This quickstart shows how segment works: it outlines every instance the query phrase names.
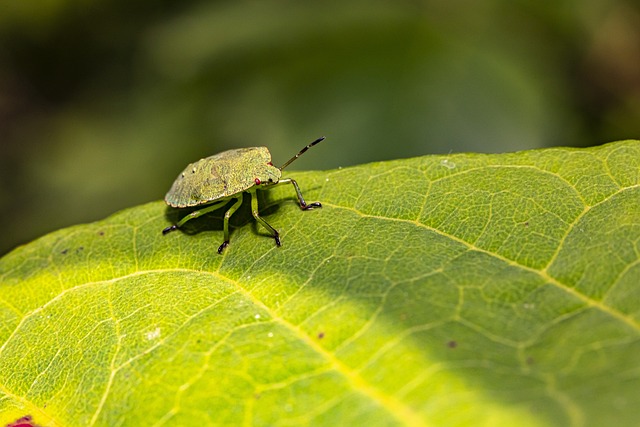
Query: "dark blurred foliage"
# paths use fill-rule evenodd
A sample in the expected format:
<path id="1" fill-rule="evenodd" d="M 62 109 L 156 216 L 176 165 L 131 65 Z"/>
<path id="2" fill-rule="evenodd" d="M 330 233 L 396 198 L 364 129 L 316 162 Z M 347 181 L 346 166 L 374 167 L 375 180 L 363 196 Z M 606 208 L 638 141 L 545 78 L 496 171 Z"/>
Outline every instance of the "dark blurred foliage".
<path id="1" fill-rule="evenodd" d="M 123 208 L 162 198 L 178 172 L 189 162 L 231 147 L 268 145 L 277 166 L 317 136 L 326 135 L 328 140 L 295 162 L 290 169 L 326 169 L 373 161 L 435 153 L 468 151 L 501 152 L 558 145 L 581 146 L 640 137 L 640 15 L 636 0 L 546 1 L 523 0 L 391 1 L 232 1 L 104 0 L 100 2 L 20 0 L 0 4 L 0 219 L 3 226 L 0 254 L 49 231 L 71 224 L 99 219 Z"/>

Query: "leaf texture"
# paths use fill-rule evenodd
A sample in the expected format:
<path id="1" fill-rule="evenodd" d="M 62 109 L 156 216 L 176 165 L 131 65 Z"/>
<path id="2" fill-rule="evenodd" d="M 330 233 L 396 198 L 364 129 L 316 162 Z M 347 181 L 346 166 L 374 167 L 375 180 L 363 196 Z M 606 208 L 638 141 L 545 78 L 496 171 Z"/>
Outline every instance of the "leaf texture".
<path id="1" fill-rule="evenodd" d="M 102 221 L 61 230 L 15 250 L 0 260 L 0 426 L 30 414 L 39 426 L 309 425 L 426 426 L 567 426 L 636 425 L 640 385 L 640 142 L 625 141 L 588 149 L 551 149 L 496 155 L 464 154 L 397 160 L 323 172 L 288 173 L 299 182 L 307 200 L 323 202 L 323 209 L 301 212 L 291 186 L 282 185 L 261 195 L 262 216 L 281 232 L 283 246 L 279 248 L 253 220 L 246 203 L 232 219 L 231 244 L 220 257 L 215 251 L 222 240 L 222 210 L 189 222 L 184 230 L 163 236 L 161 230 L 185 214 L 156 202 L 126 210 Z"/>

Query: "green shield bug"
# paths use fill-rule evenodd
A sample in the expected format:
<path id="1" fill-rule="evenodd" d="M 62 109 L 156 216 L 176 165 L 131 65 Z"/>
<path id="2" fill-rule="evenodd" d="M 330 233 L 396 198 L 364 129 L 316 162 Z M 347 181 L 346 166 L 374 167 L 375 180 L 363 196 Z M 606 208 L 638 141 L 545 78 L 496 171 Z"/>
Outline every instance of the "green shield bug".
<path id="1" fill-rule="evenodd" d="M 296 181 L 290 178 L 281 178 L 282 170 L 313 146 L 326 139 L 321 137 L 306 146 L 279 168 L 275 167 L 271 161 L 271 155 L 266 147 L 252 147 L 229 150 L 200 160 L 187 166 L 174 182 L 164 199 L 167 204 L 174 208 L 181 208 L 208 205 L 185 216 L 176 224 L 165 228 L 161 233 L 166 234 L 181 227 L 188 221 L 219 208 L 233 200 L 233 205 L 225 212 L 223 223 L 224 241 L 218 249 L 219 255 L 229 245 L 229 219 L 242 203 L 242 192 L 250 193 L 252 215 L 274 238 L 277 246 L 281 245 L 278 231 L 259 216 L 256 190 L 269 188 L 278 184 L 289 183 L 293 185 L 302 211 L 321 207 L 320 202 L 306 203 Z"/>

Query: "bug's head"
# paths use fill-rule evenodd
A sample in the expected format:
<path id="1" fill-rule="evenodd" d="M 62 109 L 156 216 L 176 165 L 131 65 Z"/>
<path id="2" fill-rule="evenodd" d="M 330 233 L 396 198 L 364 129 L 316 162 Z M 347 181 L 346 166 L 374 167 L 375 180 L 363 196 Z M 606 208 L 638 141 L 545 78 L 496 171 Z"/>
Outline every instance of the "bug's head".
<path id="1" fill-rule="evenodd" d="M 270 163 L 267 163 L 265 168 L 258 173 L 254 179 L 255 185 L 272 185 L 278 183 L 281 176 L 281 170 Z"/>
<path id="2" fill-rule="evenodd" d="M 300 150 L 297 154 L 282 165 L 279 169 L 281 171 L 303 154 L 310 148 L 314 146 L 319 143 L 325 139 L 325 137 L 320 137 Z"/>

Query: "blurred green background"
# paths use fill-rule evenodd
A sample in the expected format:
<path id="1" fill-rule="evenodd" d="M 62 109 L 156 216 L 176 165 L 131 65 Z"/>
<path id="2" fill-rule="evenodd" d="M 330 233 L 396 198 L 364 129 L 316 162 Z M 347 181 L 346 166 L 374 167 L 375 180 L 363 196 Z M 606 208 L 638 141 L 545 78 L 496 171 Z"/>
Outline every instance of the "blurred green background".
<path id="1" fill-rule="evenodd" d="M 1 220 L 0 254 L 60 227 L 100 219 L 123 208 L 162 198 L 174 179 L 187 163 L 232 147 L 268 145 L 278 166 L 315 137 L 326 135 L 328 140 L 292 165 L 291 169 L 326 169 L 380 160 L 459 151 L 501 152 L 552 146 L 584 146 L 640 136 L 640 14 L 636 0 L 580 0 L 538 1 L 498 0 L 408 1 L 347 0 L 314 2 L 286 1 L 232 1 L 104 0 L 97 2 L 74 0 L 11 0 L 0 5 L 0 194 Z"/>

